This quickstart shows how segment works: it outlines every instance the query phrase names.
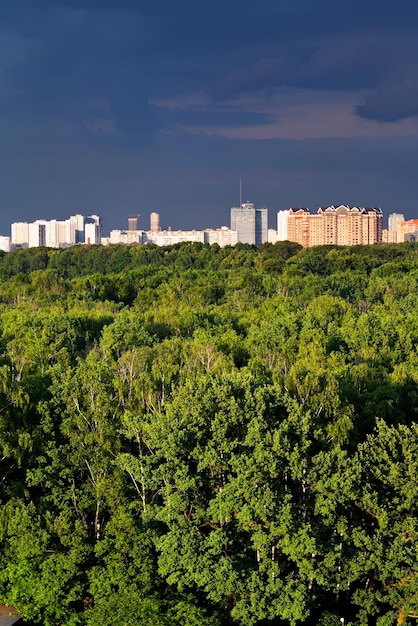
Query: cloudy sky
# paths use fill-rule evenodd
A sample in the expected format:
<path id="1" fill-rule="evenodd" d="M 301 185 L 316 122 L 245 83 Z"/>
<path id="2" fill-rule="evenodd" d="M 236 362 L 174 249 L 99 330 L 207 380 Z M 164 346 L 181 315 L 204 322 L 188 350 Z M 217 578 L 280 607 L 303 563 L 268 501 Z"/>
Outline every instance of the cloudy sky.
<path id="1" fill-rule="evenodd" d="M 229 225 L 229 208 L 239 202 L 239 179 L 243 186 L 243 198 L 270 209 L 270 225 L 277 210 L 297 206 L 317 207 L 337 203 L 361 206 L 381 206 L 385 215 L 397 211 L 418 219 L 418 2 L 414 0 L 210 0 L 159 0 L 17 0 L 0 3 L 0 233 L 9 235 L 11 221 L 63 218 L 75 213 L 100 213 L 106 234 L 112 228 L 126 228 L 128 216 L 140 214 L 140 227 L 148 228 L 150 211 L 159 211 L 162 227 L 199 228 Z"/>

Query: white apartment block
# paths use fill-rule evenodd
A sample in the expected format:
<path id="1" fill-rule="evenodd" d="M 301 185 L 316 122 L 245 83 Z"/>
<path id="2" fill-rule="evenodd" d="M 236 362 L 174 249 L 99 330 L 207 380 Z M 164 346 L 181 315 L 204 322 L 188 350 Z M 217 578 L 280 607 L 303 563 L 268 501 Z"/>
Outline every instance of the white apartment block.
<path id="1" fill-rule="evenodd" d="M 405 219 L 404 214 L 397 213 L 393 213 L 388 216 L 388 230 L 391 231 L 396 231 L 397 229 L 397 225 L 400 223 L 405 221 Z"/>
<path id="2" fill-rule="evenodd" d="M 275 229 L 269 228 L 268 231 L 268 243 L 270 243 L 275 244 L 278 240 L 279 242 L 278 235 L 278 231 Z"/>
<path id="3" fill-rule="evenodd" d="M 284 241 L 288 240 L 288 226 L 289 210 L 281 210 L 277 212 L 277 241 Z"/>
<path id="4" fill-rule="evenodd" d="M 230 246 L 234 246 L 238 241 L 238 232 L 230 229 L 225 226 L 218 229 L 205 229 L 204 234 L 204 242 L 212 245 L 216 243 L 221 247 Z"/>
<path id="5" fill-rule="evenodd" d="M 393 213 L 388 216 L 388 228 L 383 237 L 382 233 L 383 241 L 390 243 L 395 243 L 404 241 L 403 235 L 399 229 L 400 226 L 405 220 L 404 214 L 397 213 Z"/>
<path id="6" fill-rule="evenodd" d="M 10 237 L 6 236 L 1 236 L 0 234 L 0 250 L 5 252 L 9 252 L 10 250 Z"/>
<path id="7" fill-rule="evenodd" d="M 91 245 L 96 245 L 101 244 L 101 221 L 98 215 L 92 215 L 86 218 L 85 217 L 84 232 L 84 243 Z"/>
<path id="8" fill-rule="evenodd" d="M 26 222 L 18 222 L 16 223 L 12 223 L 11 228 L 11 243 L 15 245 L 28 245 L 29 237 L 29 224 Z"/>
<path id="9" fill-rule="evenodd" d="M 144 231 L 140 230 L 110 230 L 109 244 L 113 245 L 120 244 L 124 245 L 137 244 L 143 243 Z"/>
<path id="10" fill-rule="evenodd" d="M 10 243 L 12 247 L 20 246 L 33 247 L 41 247 L 43 246 L 56 248 L 69 246 L 79 243 L 87 242 L 97 244 L 101 244 L 101 221 L 99 216 L 95 215 L 86 217 L 79 215 L 75 215 L 66 220 L 37 220 L 31 223 L 23 222 L 12 223 L 11 228 L 11 238 Z"/>
<path id="11" fill-rule="evenodd" d="M 46 246 L 46 230 L 47 220 L 37 220 L 34 222 L 29 224 L 28 247 L 42 247 Z"/>
<path id="12" fill-rule="evenodd" d="M 85 222 L 86 218 L 80 214 L 75 214 L 77 215 L 70 216 L 69 220 L 66 220 L 67 230 L 66 236 L 69 241 L 73 241 L 75 243 L 83 243 L 85 234 L 84 232 Z"/>
<path id="13" fill-rule="evenodd" d="M 220 247 L 236 245 L 238 238 L 238 234 L 227 227 L 222 227 L 218 229 L 206 229 L 203 231 L 191 230 L 193 231 L 185 231 L 179 230 L 175 231 L 169 230 L 160 231 L 154 230 L 145 231 L 141 230 L 118 230 L 116 229 L 111 231 L 108 243 L 112 245 L 122 244 L 123 245 L 152 243 L 159 246 L 166 246 L 184 242 L 192 241 L 212 244 L 217 243 Z"/>
<path id="14" fill-rule="evenodd" d="M 204 231 L 195 231 L 197 230 L 188 231 L 176 230 L 178 231 L 166 230 L 156 232 L 148 231 L 144 233 L 144 243 L 152 243 L 159 246 L 167 246 L 185 242 L 199 242 L 204 243 Z"/>
<path id="15" fill-rule="evenodd" d="M 45 245 L 48 247 L 52 247 L 56 248 L 61 247 L 65 245 L 71 245 L 75 243 L 75 238 L 68 237 L 67 230 L 67 221 L 50 220 L 45 223 Z"/>

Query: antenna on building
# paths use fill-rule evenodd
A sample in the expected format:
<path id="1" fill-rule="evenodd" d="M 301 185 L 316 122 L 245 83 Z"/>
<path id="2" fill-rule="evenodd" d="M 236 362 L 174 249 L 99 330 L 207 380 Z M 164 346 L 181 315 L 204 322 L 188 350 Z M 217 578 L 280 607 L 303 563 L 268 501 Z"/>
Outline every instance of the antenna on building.
<path id="1" fill-rule="evenodd" d="M 242 181 L 240 178 L 240 208 L 242 208 Z"/>

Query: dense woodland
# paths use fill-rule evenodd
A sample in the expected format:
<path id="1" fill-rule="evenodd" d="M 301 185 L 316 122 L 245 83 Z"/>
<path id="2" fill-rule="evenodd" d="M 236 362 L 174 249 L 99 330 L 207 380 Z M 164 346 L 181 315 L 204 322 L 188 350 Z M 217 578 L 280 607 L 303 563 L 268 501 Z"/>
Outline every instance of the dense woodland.
<path id="1" fill-rule="evenodd" d="M 256 248 L 239 244 L 231 249 L 192 243 L 163 248 L 148 246 L 18 250 L 0 257 L 0 602 L 17 607 L 23 616 L 45 626 L 329 626 L 352 625 L 386 626 L 416 624 L 418 616 L 418 243 L 302 250 L 297 244 L 285 242 Z"/>

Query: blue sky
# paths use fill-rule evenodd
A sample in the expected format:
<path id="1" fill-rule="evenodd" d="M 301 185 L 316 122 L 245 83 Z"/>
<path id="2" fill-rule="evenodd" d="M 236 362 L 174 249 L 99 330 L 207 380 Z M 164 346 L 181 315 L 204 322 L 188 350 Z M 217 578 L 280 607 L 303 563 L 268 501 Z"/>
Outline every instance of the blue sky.
<path id="1" fill-rule="evenodd" d="M 162 227 L 197 228 L 229 225 L 229 208 L 239 202 L 239 179 L 243 181 L 243 198 L 270 209 L 271 226 L 276 210 L 303 205 L 315 210 L 320 206 L 339 203 L 381 207 L 385 214 L 403 211 L 408 218 L 418 217 L 416 197 L 418 156 L 418 3 L 414 0 L 332 0 L 260 0 L 253 2 L 230 0 L 203 2 L 187 0 L 148 2 L 137 0 L 17 0 L 0 4 L 0 233 L 9 234 L 11 221 L 64 218 L 75 212 L 102 215 L 105 233 L 114 228 L 125 228 L 129 215 L 141 214 L 140 226 L 148 228 L 149 212 L 158 211 Z"/>

